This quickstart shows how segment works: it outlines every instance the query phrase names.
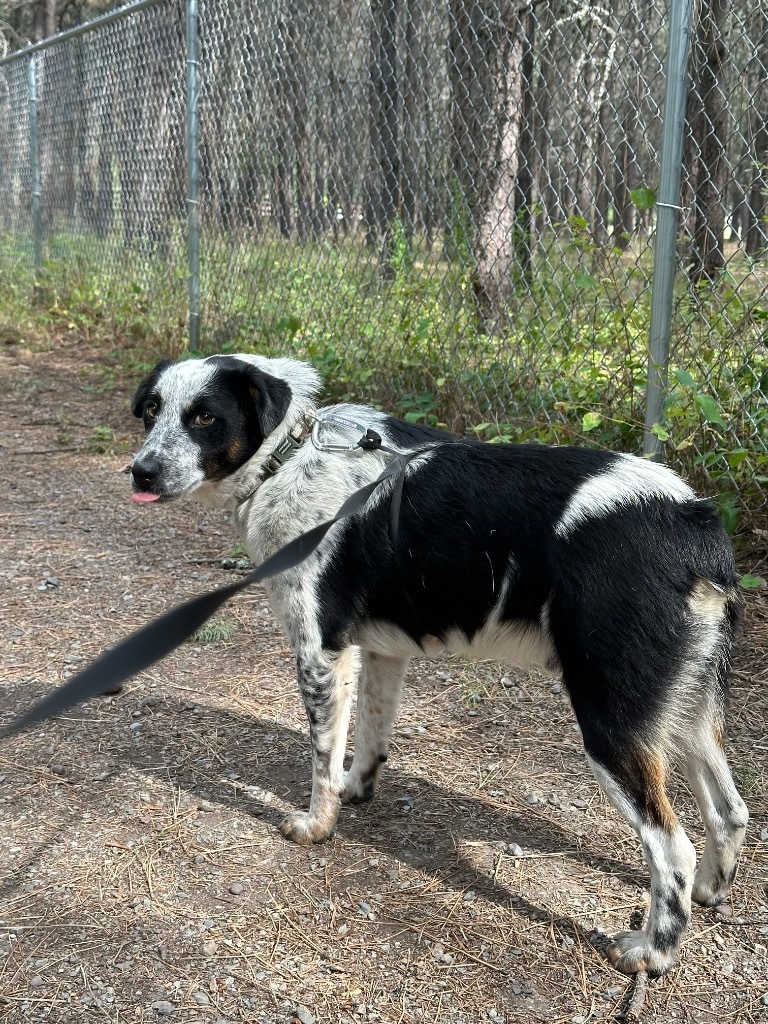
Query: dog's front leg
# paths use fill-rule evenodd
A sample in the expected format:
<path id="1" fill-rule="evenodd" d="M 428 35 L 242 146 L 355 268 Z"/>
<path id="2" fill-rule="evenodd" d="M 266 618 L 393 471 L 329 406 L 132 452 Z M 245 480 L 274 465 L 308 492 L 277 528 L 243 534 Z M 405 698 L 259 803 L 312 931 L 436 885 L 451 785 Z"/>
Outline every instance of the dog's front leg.
<path id="1" fill-rule="evenodd" d="M 331 835 L 337 820 L 340 804 L 340 795 L 344 787 L 343 765 L 350 710 L 350 700 L 359 662 L 357 648 L 350 648 L 340 653 L 321 651 L 308 655 L 304 651 L 298 661 L 298 679 L 309 722 L 313 765 L 312 793 L 309 810 L 292 812 L 282 821 L 281 830 L 286 838 L 301 845 L 307 845 L 323 841 Z"/>

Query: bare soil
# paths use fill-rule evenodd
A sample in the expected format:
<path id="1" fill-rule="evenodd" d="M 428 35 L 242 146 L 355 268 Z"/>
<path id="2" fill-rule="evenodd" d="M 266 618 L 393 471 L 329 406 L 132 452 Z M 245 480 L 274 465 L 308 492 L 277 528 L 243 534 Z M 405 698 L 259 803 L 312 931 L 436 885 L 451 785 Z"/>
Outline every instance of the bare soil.
<path id="1" fill-rule="evenodd" d="M 261 591 L 253 589 L 227 605 L 218 639 L 189 643 L 111 698 L 103 698 L 0 746 L 0 1021 L 19 1022 L 281 1022 L 580 1022 L 616 1019 L 635 986 L 605 961 L 598 932 L 623 930 L 646 906 L 648 879 L 637 841 L 600 795 L 587 769 L 570 708 L 556 679 L 456 660 L 413 663 L 381 794 L 367 807 L 343 809 L 335 838 L 308 851 L 285 842 L 276 828 L 284 811 L 307 803 L 310 768 L 307 734 L 290 652 Z M 135 380 L 124 380 L 112 361 L 65 337 L 55 347 L 8 345 L 0 354 L 2 510 L 0 713 L 6 721 L 113 643 L 182 599 L 231 579 L 220 560 L 239 557 L 226 517 L 187 506 L 139 507 L 129 501 L 125 468 L 141 434 L 127 407 Z M 648 986 L 640 1018 L 650 1022 L 768 1020 L 768 786 L 766 781 L 768 648 L 766 594 L 750 593 L 734 681 L 729 755 L 753 817 L 730 908 L 718 913 L 697 908 L 676 969 Z M 700 851 L 703 829 L 683 785 L 674 802 Z"/>

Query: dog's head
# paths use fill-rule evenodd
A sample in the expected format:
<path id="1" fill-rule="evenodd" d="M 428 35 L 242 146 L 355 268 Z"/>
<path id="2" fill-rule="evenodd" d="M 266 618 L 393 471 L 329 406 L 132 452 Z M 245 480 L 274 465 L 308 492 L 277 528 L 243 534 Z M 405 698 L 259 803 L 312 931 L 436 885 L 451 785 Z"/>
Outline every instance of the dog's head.
<path id="1" fill-rule="evenodd" d="M 137 501 L 151 501 L 193 494 L 207 504 L 223 505 L 246 478 L 253 460 L 255 474 L 278 441 L 312 408 L 320 384 L 318 374 L 306 364 L 289 359 L 269 359 L 257 356 L 239 355 L 160 363 L 139 386 L 132 403 L 132 413 L 143 420 L 148 437 L 135 459 L 132 470 L 133 498 Z"/>

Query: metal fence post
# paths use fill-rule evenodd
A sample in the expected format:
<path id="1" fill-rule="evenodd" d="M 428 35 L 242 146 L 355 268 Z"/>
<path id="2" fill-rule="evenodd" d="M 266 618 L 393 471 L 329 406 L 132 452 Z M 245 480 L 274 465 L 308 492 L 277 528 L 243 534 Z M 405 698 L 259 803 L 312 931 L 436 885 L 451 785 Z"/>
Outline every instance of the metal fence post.
<path id="1" fill-rule="evenodd" d="M 190 349 L 199 348 L 200 332 L 200 269 L 199 246 L 200 239 L 198 198 L 199 184 L 198 36 L 199 24 L 198 0 L 186 0 L 186 49 L 187 135 L 187 169 L 188 173 L 187 192 L 187 240 L 189 283 L 189 321 L 188 332 Z"/>
<path id="2" fill-rule="evenodd" d="M 658 460 L 662 456 L 663 444 L 651 430 L 661 417 L 667 388 L 674 282 L 677 264 L 676 252 L 682 155 L 687 89 L 686 78 L 691 26 L 692 0 L 671 0 L 659 189 L 656 207 L 656 234 L 654 250 L 648 371 L 643 452 Z"/>
<path id="3" fill-rule="evenodd" d="M 40 167 L 39 158 L 37 104 L 36 59 L 35 54 L 30 54 L 28 61 L 28 106 L 29 142 L 31 181 L 31 204 L 35 278 L 38 283 L 42 273 L 42 233 Z"/>

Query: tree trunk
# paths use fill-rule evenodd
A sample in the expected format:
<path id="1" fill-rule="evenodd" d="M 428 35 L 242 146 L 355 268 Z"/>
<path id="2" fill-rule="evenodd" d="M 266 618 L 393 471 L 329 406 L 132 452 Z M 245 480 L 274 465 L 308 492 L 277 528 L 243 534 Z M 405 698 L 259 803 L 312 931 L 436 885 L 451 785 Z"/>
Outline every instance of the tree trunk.
<path id="1" fill-rule="evenodd" d="M 610 152 L 608 144 L 608 137 L 611 105 L 605 100 L 600 105 L 598 120 L 597 139 L 595 150 L 595 168 L 594 211 L 592 225 L 593 236 L 601 243 L 607 242 L 609 236 L 608 227 L 608 213 L 610 205 Z"/>
<path id="2" fill-rule="evenodd" d="M 56 0 L 34 0 L 32 7 L 32 26 L 30 36 L 32 42 L 37 42 L 56 33 Z"/>
<path id="3" fill-rule="evenodd" d="M 761 10 L 755 11 L 754 24 L 752 35 L 755 51 L 755 89 L 750 117 L 753 127 L 750 140 L 750 158 L 752 173 L 745 204 L 747 224 L 745 244 L 746 252 L 753 258 L 764 255 L 768 244 L 768 71 L 768 11 L 763 4 Z"/>
<path id="4" fill-rule="evenodd" d="M 417 229 L 417 222 L 422 213 L 420 184 L 424 177 L 424 152 L 425 148 L 424 113 L 427 101 L 423 55 L 425 49 L 423 0 L 406 0 L 405 58 L 403 108 L 402 147 L 402 212 L 405 232 L 410 239 Z"/>
<path id="5" fill-rule="evenodd" d="M 693 233 L 690 266 L 691 281 L 695 284 L 705 281 L 714 281 L 725 264 L 724 250 L 725 194 L 727 169 L 726 160 L 727 100 L 725 73 L 726 50 L 723 29 L 729 5 L 728 0 L 702 0 L 693 50 L 693 82 L 688 105 L 689 126 L 696 154 L 693 202 Z"/>
<path id="6" fill-rule="evenodd" d="M 523 20 L 522 54 L 520 67 L 522 96 L 520 137 L 517 182 L 515 192 L 516 229 L 516 259 L 520 279 L 530 286 L 533 243 L 533 186 L 536 161 L 533 90 L 535 39 L 538 14 L 531 7 L 525 13 Z"/>
<path id="7" fill-rule="evenodd" d="M 372 0 L 372 14 L 370 60 L 370 126 L 373 170 L 369 183 L 368 228 L 370 241 L 372 230 L 378 241 L 381 251 L 382 269 L 385 279 L 393 277 L 392 244 L 395 221 L 398 209 L 400 169 L 398 135 L 397 40 L 397 0 Z"/>
<path id="8" fill-rule="evenodd" d="M 289 108 L 293 151 L 296 162 L 296 223 L 298 239 L 302 244 L 312 236 L 313 198 L 311 150 L 309 119 L 306 33 L 309 29 L 304 19 L 300 25 L 300 16 L 297 3 L 291 3 L 287 16 L 286 49 L 284 70 L 286 97 Z"/>
<path id="9" fill-rule="evenodd" d="M 613 196 L 614 216 L 612 243 L 615 248 L 623 251 L 627 248 L 637 224 L 637 211 L 631 197 L 631 192 L 643 182 L 637 151 L 641 137 L 640 124 L 640 111 L 647 85 L 645 77 L 644 58 L 651 47 L 645 31 L 651 13 L 641 8 L 635 15 L 627 15 L 628 22 L 622 23 L 631 38 L 629 50 L 630 59 L 627 76 L 630 87 L 624 99 L 617 101 L 621 112 L 619 125 L 620 135 L 614 166 Z M 622 81 L 620 77 L 618 84 L 620 90 Z"/>
<path id="10" fill-rule="evenodd" d="M 516 10 L 512 7 L 493 5 L 493 9 L 487 9 L 487 0 L 452 0 L 449 40 L 453 101 L 452 172 L 458 197 L 473 227 L 475 264 L 473 285 L 481 318 L 486 330 L 496 330 L 504 306 L 514 293 L 515 249 L 515 190 L 517 182 L 523 100 L 523 34 Z"/>

